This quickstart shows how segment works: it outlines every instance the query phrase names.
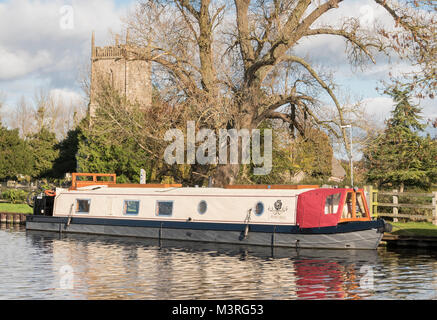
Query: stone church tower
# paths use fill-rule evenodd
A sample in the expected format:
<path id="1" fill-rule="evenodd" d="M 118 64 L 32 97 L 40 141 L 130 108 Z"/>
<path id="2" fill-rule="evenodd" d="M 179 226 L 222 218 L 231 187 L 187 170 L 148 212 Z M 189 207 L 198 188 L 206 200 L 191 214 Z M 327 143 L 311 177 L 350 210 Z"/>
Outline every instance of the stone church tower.
<path id="1" fill-rule="evenodd" d="M 150 62 L 143 59 L 147 56 L 146 50 L 141 48 L 136 47 L 129 43 L 129 34 L 127 33 L 125 44 L 120 44 L 117 36 L 115 41 L 115 45 L 102 47 L 95 47 L 95 35 L 93 31 L 91 45 L 91 70 L 90 93 L 90 103 L 89 108 L 90 116 L 93 117 L 97 106 L 97 96 L 99 89 L 99 85 L 104 81 L 108 81 L 110 85 L 122 95 L 126 96 L 129 101 L 133 103 L 138 102 L 144 109 L 151 105 L 152 93 Z"/>

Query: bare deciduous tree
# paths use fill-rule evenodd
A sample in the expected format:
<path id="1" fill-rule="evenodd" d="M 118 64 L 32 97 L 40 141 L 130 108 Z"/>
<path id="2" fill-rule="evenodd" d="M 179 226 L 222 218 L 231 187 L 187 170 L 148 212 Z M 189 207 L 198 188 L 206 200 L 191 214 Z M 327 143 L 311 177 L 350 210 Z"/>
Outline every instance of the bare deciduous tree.
<path id="1" fill-rule="evenodd" d="M 394 20 L 396 28 L 393 30 L 379 29 L 378 32 L 388 41 L 390 48 L 394 50 L 402 59 L 409 61 L 414 68 L 414 71 L 401 73 L 401 75 L 392 77 L 395 86 L 404 86 L 408 87 L 410 91 L 415 92 L 418 98 L 434 98 L 437 88 L 437 18 L 436 16 L 437 6 L 434 0 L 407 0 L 402 2 L 398 2 L 382 0 L 375 0 L 375 2 L 382 6 Z"/>
<path id="2" fill-rule="evenodd" d="M 134 45 L 131 50 L 138 58 L 153 61 L 155 82 L 160 85 L 159 89 L 166 88 L 160 96 L 172 110 L 190 110 L 189 116 L 196 120 L 199 127 L 206 126 L 213 129 L 226 127 L 255 129 L 265 120 L 280 119 L 303 134 L 305 123 L 321 128 L 335 138 L 341 139 L 346 147 L 350 148 L 345 130 L 342 126 L 348 122 L 348 109 L 338 98 L 334 79 L 326 72 L 306 58 L 296 54 L 296 49 L 301 41 L 321 35 L 343 38 L 346 44 L 347 63 L 358 68 L 368 63 L 376 64 L 376 54 L 395 55 L 401 58 L 407 58 L 419 68 L 416 82 L 431 91 L 435 90 L 435 13 L 422 7 L 417 8 L 412 1 L 375 0 L 392 18 L 395 23 L 393 30 L 381 27 L 371 30 L 362 25 L 357 17 L 346 17 L 342 20 L 331 23 L 320 23 L 322 17 L 335 10 L 346 0 L 235 0 L 231 2 L 223 0 L 142 0 L 134 11 L 126 19 L 126 26 L 130 32 L 130 40 Z M 226 184 L 234 182 L 239 170 L 239 165 L 219 165 L 214 175 L 217 184 Z M 335 115 L 327 116 L 320 98 L 322 94 L 328 96 L 335 107 Z M 148 50 L 137 50 L 138 46 Z"/>
<path id="3" fill-rule="evenodd" d="M 25 138 L 30 134 L 38 132 L 44 127 L 50 131 L 55 133 L 58 139 L 65 137 L 68 131 L 74 128 L 80 120 L 85 116 L 86 110 L 84 101 L 72 100 L 68 100 L 45 89 L 41 88 L 35 90 L 33 99 L 29 102 L 23 95 L 18 102 L 14 110 L 9 116 L 9 122 L 12 128 L 18 128 L 22 137 Z"/>
<path id="4" fill-rule="evenodd" d="M 18 129 L 21 137 L 23 138 L 27 136 L 32 132 L 33 128 L 33 109 L 31 105 L 24 96 L 21 96 L 15 107 L 14 111 L 10 114 L 10 123 L 12 128 Z"/>

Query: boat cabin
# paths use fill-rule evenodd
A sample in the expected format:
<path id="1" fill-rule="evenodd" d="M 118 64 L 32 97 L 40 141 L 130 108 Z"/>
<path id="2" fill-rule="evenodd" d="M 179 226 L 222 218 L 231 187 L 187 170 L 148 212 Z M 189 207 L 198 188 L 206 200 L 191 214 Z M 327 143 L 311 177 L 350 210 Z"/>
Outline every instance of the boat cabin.
<path id="1" fill-rule="evenodd" d="M 223 188 L 201 188 L 183 187 L 179 184 L 117 184 L 115 174 L 78 174 L 73 174 L 72 186 L 68 189 L 57 188 L 52 215 L 60 217 L 70 217 L 109 218 L 113 219 L 200 222 L 218 223 L 296 225 L 300 228 L 315 228 L 336 226 L 340 223 L 371 220 L 363 189 L 333 188 L 320 188 L 316 186 L 286 186 L 282 185 L 230 186 Z"/>
<path id="2" fill-rule="evenodd" d="M 298 198 L 297 209 L 297 224 L 302 228 L 309 228 L 335 226 L 339 223 L 358 221 L 367 221 L 371 220 L 363 189 L 347 188 L 335 188 L 333 189 L 325 188 L 310 190 L 300 194 Z"/>

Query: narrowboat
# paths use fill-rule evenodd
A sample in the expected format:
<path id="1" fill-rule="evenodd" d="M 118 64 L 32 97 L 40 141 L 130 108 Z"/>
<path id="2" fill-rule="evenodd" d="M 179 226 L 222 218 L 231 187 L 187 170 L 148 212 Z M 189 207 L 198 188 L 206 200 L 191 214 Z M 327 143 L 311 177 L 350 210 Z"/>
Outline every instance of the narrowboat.
<path id="1" fill-rule="evenodd" d="M 117 184 L 115 174 L 83 174 L 73 173 L 71 188 L 58 188 L 36 195 L 33 202 L 34 214 L 26 218 L 26 229 L 30 230 L 140 237 L 182 241 L 180 240 L 279 247 L 330 249 L 376 249 L 380 242 L 384 232 L 390 232 L 391 225 L 381 219 L 373 220 L 369 213 L 364 190 L 356 188 L 320 188 L 316 186 L 288 185 L 231 185 L 223 188 L 207 187 L 183 187 L 179 184 Z"/>

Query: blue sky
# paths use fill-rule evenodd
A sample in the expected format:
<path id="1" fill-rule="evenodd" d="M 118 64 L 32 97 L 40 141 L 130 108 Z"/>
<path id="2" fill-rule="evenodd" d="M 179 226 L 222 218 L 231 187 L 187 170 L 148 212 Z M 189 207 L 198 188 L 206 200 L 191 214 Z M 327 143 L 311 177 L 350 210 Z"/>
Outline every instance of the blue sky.
<path id="1" fill-rule="evenodd" d="M 12 111 L 21 95 L 31 99 L 37 89 L 41 87 L 71 99 L 79 99 L 83 94 L 79 82 L 80 71 L 89 63 L 91 30 L 96 30 L 96 45 L 104 45 L 110 42 L 111 36 L 110 31 L 121 32 L 122 28 L 121 18 L 136 1 L 132 0 L 45 0 L 0 0 L 0 92 L 7 93 L 6 110 Z M 316 64 L 325 65 L 335 71 L 335 79 L 343 91 L 355 97 L 360 97 L 366 101 L 366 111 L 381 123 L 389 114 L 393 107 L 389 98 L 378 93 L 375 88 L 381 80 L 386 79 L 391 66 L 384 61 L 375 66 L 371 66 L 362 72 L 352 72 L 351 68 L 344 62 L 344 48 L 342 40 L 318 37 L 304 44 L 296 51 L 303 56 L 309 55 Z M 364 8 L 375 7 L 371 0 L 350 0 L 340 8 L 343 12 L 359 12 Z M 66 14 L 59 11 L 65 4 L 74 7 L 74 27 L 70 29 L 60 29 L 60 19 Z M 437 117 L 436 101 L 431 100 L 421 102 L 425 117 Z M 327 20 L 339 19 L 335 11 Z M 381 11 L 375 10 L 374 15 L 379 16 Z"/>

